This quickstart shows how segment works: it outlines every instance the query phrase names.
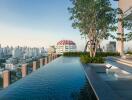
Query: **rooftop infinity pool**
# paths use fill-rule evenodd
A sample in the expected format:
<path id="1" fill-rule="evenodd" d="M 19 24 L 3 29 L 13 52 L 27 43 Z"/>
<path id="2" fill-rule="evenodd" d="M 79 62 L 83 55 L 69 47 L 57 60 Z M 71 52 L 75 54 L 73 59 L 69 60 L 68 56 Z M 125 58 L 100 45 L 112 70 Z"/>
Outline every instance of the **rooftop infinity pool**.
<path id="1" fill-rule="evenodd" d="M 37 70 L 26 77 L 16 82 L 5 89 L 0 91 L 0 100 L 90 100 L 89 98 L 92 98 L 90 99 L 93 100 L 96 98 L 94 97 L 89 97 L 93 95 L 92 92 L 92 90 L 85 76 L 82 65 L 79 60 L 79 58 L 75 57 L 67 58 L 69 57 L 59 57 L 53 61 Z"/>

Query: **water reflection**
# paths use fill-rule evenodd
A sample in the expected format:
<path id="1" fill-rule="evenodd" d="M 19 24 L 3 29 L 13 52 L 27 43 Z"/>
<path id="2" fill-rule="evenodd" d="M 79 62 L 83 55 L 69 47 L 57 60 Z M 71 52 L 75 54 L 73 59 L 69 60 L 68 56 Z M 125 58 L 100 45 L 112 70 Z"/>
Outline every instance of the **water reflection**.
<path id="1" fill-rule="evenodd" d="M 0 92 L 0 100 L 96 100 L 93 92 L 90 86 L 87 81 L 81 64 L 79 58 L 69 58 L 61 57 L 40 68 L 34 72 L 30 74 L 26 77 L 14 83 L 8 87 L 9 88 L 1 91 Z M 16 75 L 15 73 L 11 75 Z"/>
<path id="2" fill-rule="evenodd" d="M 80 90 L 80 92 L 76 92 L 78 91 L 72 93 L 71 96 L 72 99 L 75 100 L 97 100 L 95 95 L 88 81 L 87 80 L 86 78 L 86 83 L 84 85 Z"/>

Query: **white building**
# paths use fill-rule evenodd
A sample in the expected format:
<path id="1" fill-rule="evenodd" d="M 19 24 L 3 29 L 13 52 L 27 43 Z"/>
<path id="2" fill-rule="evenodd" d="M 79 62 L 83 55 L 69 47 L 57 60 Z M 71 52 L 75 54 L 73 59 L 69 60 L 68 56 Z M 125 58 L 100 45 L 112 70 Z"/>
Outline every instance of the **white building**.
<path id="1" fill-rule="evenodd" d="M 39 52 L 41 56 L 45 56 L 46 54 L 45 48 L 43 46 L 41 49 L 40 47 L 40 52 Z"/>
<path id="2" fill-rule="evenodd" d="M 110 41 L 109 44 L 106 45 L 106 51 L 109 52 L 116 52 L 116 42 L 114 41 Z"/>
<path id="3" fill-rule="evenodd" d="M 14 58 L 8 58 L 10 59 L 6 60 L 5 67 L 5 69 L 11 70 L 15 70 L 17 68 L 16 65 L 18 62 L 18 60 Z"/>
<path id="4" fill-rule="evenodd" d="M 62 40 L 58 42 L 56 48 L 56 53 L 59 54 L 63 54 L 65 52 L 75 52 L 77 50 L 77 46 L 76 45 L 73 41 L 69 40 Z"/>
<path id="5" fill-rule="evenodd" d="M 5 69 L 12 70 L 16 70 L 16 66 L 15 65 L 10 63 L 11 64 L 5 64 Z"/>

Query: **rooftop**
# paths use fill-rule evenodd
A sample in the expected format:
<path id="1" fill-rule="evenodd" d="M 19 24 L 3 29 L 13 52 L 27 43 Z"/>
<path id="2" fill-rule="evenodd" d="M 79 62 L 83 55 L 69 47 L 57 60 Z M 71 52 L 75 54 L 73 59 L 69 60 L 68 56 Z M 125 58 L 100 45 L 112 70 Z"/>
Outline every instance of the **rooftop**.
<path id="1" fill-rule="evenodd" d="M 58 42 L 57 45 L 77 45 L 71 40 L 62 40 Z"/>

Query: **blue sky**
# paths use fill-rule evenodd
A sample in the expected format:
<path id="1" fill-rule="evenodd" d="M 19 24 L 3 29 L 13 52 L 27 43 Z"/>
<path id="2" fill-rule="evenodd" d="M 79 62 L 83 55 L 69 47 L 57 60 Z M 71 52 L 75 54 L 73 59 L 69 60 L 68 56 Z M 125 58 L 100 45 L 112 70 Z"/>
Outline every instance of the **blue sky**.
<path id="1" fill-rule="evenodd" d="M 0 43 L 3 45 L 9 45 L 18 46 L 16 45 L 25 46 L 38 47 L 43 46 L 47 47 L 50 45 L 55 45 L 57 41 L 58 41 L 62 39 L 70 39 L 74 41 L 78 44 L 79 49 L 82 49 L 86 40 L 82 39 L 79 32 L 71 27 L 71 22 L 69 19 L 70 15 L 67 9 L 71 4 L 70 0 L 0 0 Z M 115 7 L 117 6 L 116 2 L 113 2 L 113 0 L 110 1 L 112 1 L 112 5 Z"/>
<path id="2" fill-rule="evenodd" d="M 72 29 L 71 25 L 71 21 L 69 21 L 69 14 L 66 8 L 72 4 L 68 1 L 70 0 L 1 0 L 0 3 L 0 25 L 3 31 L 1 32 L 0 33 L 2 39 L 0 39 L 1 40 L 0 42 L 6 44 L 3 42 L 5 42 L 10 45 L 20 45 L 39 46 L 47 45 L 46 46 L 54 44 L 59 40 L 62 39 L 71 39 L 77 35 L 79 35 L 75 33 L 78 31 Z M 26 44 L 25 42 L 26 40 Z"/>

